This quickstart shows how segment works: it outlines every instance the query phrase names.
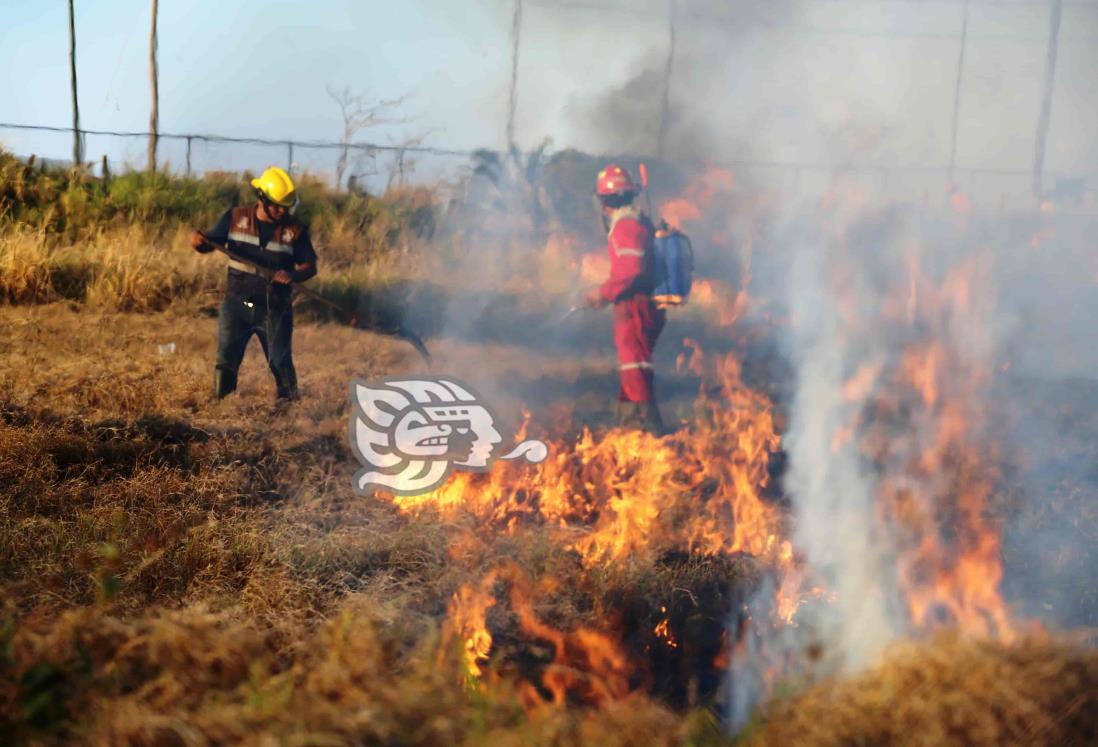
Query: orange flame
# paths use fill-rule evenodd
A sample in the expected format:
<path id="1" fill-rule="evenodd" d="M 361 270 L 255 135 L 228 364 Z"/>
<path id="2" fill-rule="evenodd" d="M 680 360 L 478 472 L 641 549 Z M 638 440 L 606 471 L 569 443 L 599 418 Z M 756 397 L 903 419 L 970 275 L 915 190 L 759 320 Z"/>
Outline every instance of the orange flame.
<path id="1" fill-rule="evenodd" d="M 558 630 L 539 618 L 532 603 L 535 593 L 530 579 L 516 564 L 508 563 L 489 573 L 475 586 L 465 585 L 453 596 L 446 631 L 447 635 L 463 637 L 465 660 L 469 674 L 475 679 L 482 674 L 480 664 L 488 659 L 493 639 L 485 624 L 487 609 L 497 604 L 493 591 L 497 580 L 509 583 L 509 601 L 522 633 L 527 637 L 549 642 L 554 648 L 553 660 L 542 670 L 540 683 L 553 705 L 563 705 L 571 698 L 596 706 L 624 697 L 630 690 L 631 662 L 612 637 L 602 632 L 582 627 L 569 631 Z M 528 711 L 547 703 L 538 688 L 528 681 L 522 689 L 522 700 Z"/>
<path id="2" fill-rule="evenodd" d="M 460 588 L 452 597 L 443 637 L 452 638 L 457 636 L 463 643 L 463 657 L 467 672 L 473 679 L 482 675 L 481 665 L 487 661 L 493 639 L 487 628 L 486 618 L 487 610 L 497 603 L 492 591 L 497 579 L 496 573 L 489 573 L 475 586 L 467 585 Z"/>
<path id="3" fill-rule="evenodd" d="M 658 623 L 653 630 L 654 635 L 661 639 L 671 648 L 678 648 L 678 643 L 673 633 L 670 629 L 670 622 L 669 618 L 665 617 Z M 665 606 L 661 606 L 660 610 L 661 614 L 666 614 L 667 610 Z"/>
<path id="4" fill-rule="evenodd" d="M 724 192 L 732 192 L 735 188 L 735 180 L 730 172 L 713 166 L 705 167 L 701 174 L 689 182 L 681 195 L 662 204 L 659 209 L 659 215 L 673 227 L 682 229 L 685 222 L 698 220 L 717 194 Z"/>
<path id="5" fill-rule="evenodd" d="M 779 445 L 768 398 L 743 384 L 738 359 L 731 355 L 714 359 L 711 370 L 719 383 L 715 392 L 704 390 L 698 404 L 708 415 L 692 432 L 684 430 L 661 439 L 639 431 L 615 430 L 597 438 L 587 430 L 575 443 L 554 442 L 549 459 L 535 467 L 504 463 L 486 474 L 456 473 L 443 487 L 423 496 L 391 498 L 400 508 L 414 512 L 430 507 L 450 517 L 470 512 L 487 531 L 512 531 L 526 523 L 547 524 L 569 531 L 569 544 L 590 563 L 671 549 L 683 549 L 707 554 L 747 552 L 764 557 L 779 546 L 780 511 L 760 497 L 769 482 L 769 456 Z"/>
<path id="6" fill-rule="evenodd" d="M 869 426 L 863 448 L 877 464 L 894 465 L 878 483 L 879 518 L 894 529 L 900 544 L 900 580 L 914 627 L 921 629 L 955 625 L 965 633 L 1009 639 L 1013 636 L 1009 613 L 999 591 L 1002 574 L 1000 527 L 988 516 L 998 477 L 997 455 L 986 428 L 978 397 L 990 374 L 966 358 L 965 353 L 947 343 L 947 326 L 972 313 L 979 266 L 970 262 L 949 273 L 937 290 L 921 275 L 910 280 L 918 299 L 919 325 L 934 336 L 909 345 L 873 407 L 878 418 Z M 910 423 L 902 437 L 886 429 L 902 415 Z M 918 274 L 914 262 L 910 272 Z"/>

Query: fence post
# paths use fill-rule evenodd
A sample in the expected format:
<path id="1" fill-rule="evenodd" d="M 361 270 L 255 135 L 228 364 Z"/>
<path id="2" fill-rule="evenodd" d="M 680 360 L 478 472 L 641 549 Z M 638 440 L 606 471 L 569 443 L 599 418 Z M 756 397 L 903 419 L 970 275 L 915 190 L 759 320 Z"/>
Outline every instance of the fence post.
<path id="1" fill-rule="evenodd" d="M 951 136 L 949 169 L 948 180 L 953 183 L 956 160 L 959 117 L 959 111 L 963 78 L 969 19 L 969 0 L 964 0 L 963 15 L 955 84 Z"/>
<path id="2" fill-rule="evenodd" d="M 665 157 L 666 144 L 670 122 L 671 89 L 676 43 L 676 0 L 669 0 L 668 31 L 668 48 L 664 72 L 664 86 L 662 96 L 660 116 L 657 138 L 657 158 L 661 160 Z"/>
<path id="3" fill-rule="evenodd" d="M 186 175 L 189 179 L 191 175 L 192 167 L 191 161 L 192 145 L 192 137 L 187 135 L 186 140 Z"/>
<path id="4" fill-rule="evenodd" d="M 292 141 L 287 141 L 287 171 L 292 172 L 293 163 L 294 145 Z"/>
<path id="5" fill-rule="evenodd" d="M 522 18 L 522 0 L 514 0 L 511 37 L 512 44 L 511 67 L 511 75 L 506 127 L 506 147 L 510 150 L 515 149 L 515 120 L 517 101 L 518 64 L 519 59 Z"/>
<path id="6" fill-rule="evenodd" d="M 158 0 L 152 0 L 151 7 L 150 37 L 149 46 L 149 66 L 151 103 L 149 124 L 150 136 L 148 142 L 148 169 L 151 173 L 156 171 L 156 160 L 158 144 L 158 70 L 157 55 L 158 41 L 157 32 Z"/>
<path id="7" fill-rule="evenodd" d="M 79 168 L 83 160 L 83 150 L 82 133 L 80 127 L 77 85 L 76 47 L 75 24 L 73 0 L 68 0 L 69 32 L 70 82 L 72 103 L 73 159 L 73 168 Z"/>
<path id="8" fill-rule="evenodd" d="M 1050 15 L 1050 27 L 1046 57 L 1044 89 L 1036 136 L 1036 150 L 1033 167 L 1032 186 L 1034 197 L 1040 202 L 1044 194 L 1043 175 L 1047 138 L 1050 119 L 1057 61 L 1059 31 L 1061 23 L 1062 0 L 1052 0 Z"/>

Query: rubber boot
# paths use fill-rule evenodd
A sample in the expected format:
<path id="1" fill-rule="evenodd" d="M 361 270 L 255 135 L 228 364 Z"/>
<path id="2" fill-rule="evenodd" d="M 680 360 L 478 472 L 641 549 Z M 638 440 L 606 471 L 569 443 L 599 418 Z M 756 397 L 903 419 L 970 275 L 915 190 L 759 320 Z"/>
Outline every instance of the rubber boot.
<path id="1" fill-rule="evenodd" d="M 667 433 L 661 414 L 655 401 L 648 401 L 650 402 L 641 403 L 643 410 L 642 416 L 644 429 L 655 436 L 660 437 Z"/>
<path id="2" fill-rule="evenodd" d="M 618 402 L 618 421 L 620 427 L 645 431 L 658 437 L 665 434 L 665 428 L 658 408 L 655 402 Z"/>
<path id="3" fill-rule="evenodd" d="M 277 396 L 278 400 L 292 401 L 298 399 L 298 394 L 296 372 L 292 365 L 277 369 L 272 369 L 275 377 Z"/>
<path id="4" fill-rule="evenodd" d="M 633 429 L 641 429 L 643 426 L 642 407 L 643 403 L 627 401 L 619 401 L 616 406 L 619 427 Z"/>
<path id="5" fill-rule="evenodd" d="M 219 400 L 236 390 L 237 385 L 237 372 L 232 370 L 219 367 L 215 368 L 214 389 L 214 397 Z"/>

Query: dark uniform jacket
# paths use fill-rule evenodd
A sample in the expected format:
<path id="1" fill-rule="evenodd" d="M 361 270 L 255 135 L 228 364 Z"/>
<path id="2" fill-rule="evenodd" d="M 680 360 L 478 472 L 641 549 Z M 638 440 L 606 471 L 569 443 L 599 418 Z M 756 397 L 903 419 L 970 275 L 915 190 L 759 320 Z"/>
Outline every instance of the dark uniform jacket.
<path id="1" fill-rule="evenodd" d="M 211 240 L 225 244 L 233 252 L 253 260 L 259 265 L 270 270 L 286 270 L 292 274 L 294 282 L 303 282 L 316 274 L 317 257 L 306 226 L 292 216 L 288 216 L 279 224 L 257 220 L 257 204 L 228 210 L 207 235 Z M 226 293 L 242 300 L 256 300 L 267 297 L 268 289 L 272 296 L 289 298 L 292 286 L 273 283 L 269 284 L 245 264 L 229 259 Z M 303 264 L 312 265 L 309 270 L 295 272 L 294 267 Z"/>

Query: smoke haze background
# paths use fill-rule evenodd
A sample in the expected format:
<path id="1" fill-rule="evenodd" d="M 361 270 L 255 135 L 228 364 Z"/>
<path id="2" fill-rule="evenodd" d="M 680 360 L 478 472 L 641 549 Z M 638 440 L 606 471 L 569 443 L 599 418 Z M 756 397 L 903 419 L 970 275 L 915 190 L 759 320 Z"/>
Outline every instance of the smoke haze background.
<path id="1" fill-rule="evenodd" d="M 784 0 L 778 2 L 679 0 L 667 157 L 695 161 L 773 161 L 814 166 L 853 161 L 889 166 L 944 167 L 948 161 L 953 94 L 963 3 L 952 1 Z M 420 0 L 404 4 L 334 2 L 308 8 L 288 0 L 274 0 L 258 12 L 245 6 L 210 10 L 168 5 L 161 10 L 161 127 L 166 131 L 303 139 L 337 139 L 341 122 L 324 86 L 349 86 L 381 100 L 406 96 L 402 121 L 366 131 L 362 139 L 387 143 L 426 133 L 428 144 L 465 148 L 502 146 L 509 90 L 512 4 L 501 0 L 456 6 L 439 0 Z M 655 152 L 668 44 L 669 4 L 660 0 L 586 2 L 524 1 L 518 73 L 517 143 L 527 150 L 551 136 L 555 147 L 650 156 Z M 1048 6 L 1031 0 L 996 3 L 977 0 L 971 6 L 958 142 L 960 168 L 1028 170 L 1032 159 L 1048 35 Z M 142 0 L 112 0 L 77 7 L 83 122 L 89 128 L 142 130 L 147 118 L 146 67 L 147 3 Z M 69 122 L 64 6 L 7 5 L 0 12 L 0 22 L 12 32 L 0 55 L 7 69 L 21 71 L 0 84 L 8 121 L 61 125 Z M 1048 158 L 1050 172 L 1098 174 L 1098 99 L 1091 81 L 1098 57 L 1098 4 L 1069 1 L 1064 8 Z M 271 148 L 203 144 L 195 148 L 195 168 L 256 168 L 285 153 Z M 0 137 L 14 151 L 63 158 L 70 148 L 66 135 L 5 131 Z M 801 174 L 758 167 L 751 174 L 818 192 L 831 180 L 829 170 L 809 169 Z M 144 142 L 90 136 L 87 152 L 140 163 Z M 965 185 L 996 200 L 1000 191 L 1026 193 L 1029 180 L 1024 172 L 1010 181 L 982 173 Z M 419 178 L 429 180 L 461 168 L 461 159 L 424 157 L 417 164 Z M 300 167 L 331 171 L 335 152 L 297 151 Z M 163 142 L 164 158 L 180 166 L 183 144 Z M 934 174 L 915 190 L 939 192 L 942 174 Z M 216 43 L 247 26 L 249 43 Z M 274 57 L 278 75 L 266 74 Z"/>

